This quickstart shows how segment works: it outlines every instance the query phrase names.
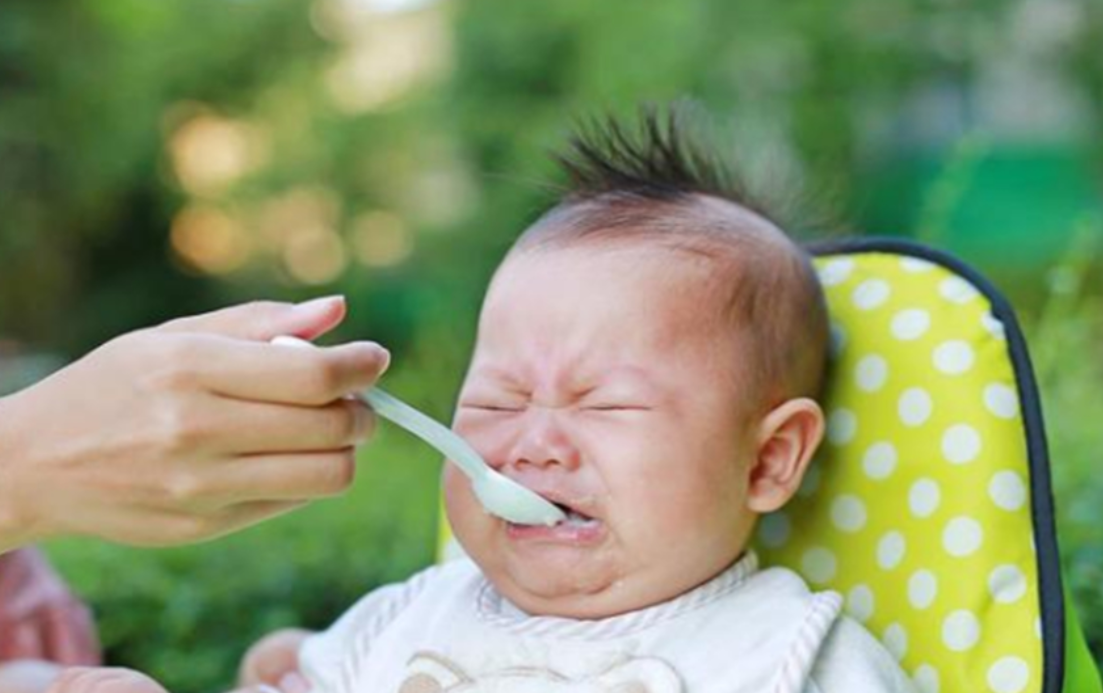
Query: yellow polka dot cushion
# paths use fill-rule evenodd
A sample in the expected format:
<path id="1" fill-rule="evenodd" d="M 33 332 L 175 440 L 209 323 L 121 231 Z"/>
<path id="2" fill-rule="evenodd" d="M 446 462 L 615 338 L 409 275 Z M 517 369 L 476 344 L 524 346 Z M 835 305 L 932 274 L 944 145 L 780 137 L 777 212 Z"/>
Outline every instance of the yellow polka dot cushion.
<path id="1" fill-rule="evenodd" d="M 1038 396 L 1023 337 L 1010 306 L 989 283 L 957 259 L 907 241 L 860 238 L 816 247 L 816 265 L 827 295 L 832 323 L 832 371 L 825 401 L 827 439 L 794 502 L 761 521 L 756 542 L 765 562 L 786 565 L 801 573 L 814 588 L 837 590 L 845 597 L 846 610 L 884 643 L 924 693 L 1097 693 L 1103 689 L 1060 579 L 1047 454 Z"/>

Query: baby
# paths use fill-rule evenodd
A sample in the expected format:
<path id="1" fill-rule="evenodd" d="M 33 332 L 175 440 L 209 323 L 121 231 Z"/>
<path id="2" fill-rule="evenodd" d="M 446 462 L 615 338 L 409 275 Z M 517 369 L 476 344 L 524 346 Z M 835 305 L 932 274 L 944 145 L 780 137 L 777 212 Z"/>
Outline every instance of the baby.
<path id="1" fill-rule="evenodd" d="M 369 691 L 401 693 L 567 691 L 638 693 L 909 691 L 912 687 L 891 656 L 855 622 L 841 615 L 839 594 L 811 592 L 794 572 L 760 567 L 748 544 L 758 516 L 781 508 L 795 492 L 823 434 L 823 414 L 816 400 L 824 375 L 828 334 L 824 299 L 807 255 L 751 203 L 709 156 L 688 140 L 676 115 L 647 113 L 638 132 L 613 121 L 575 137 L 563 162 L 573 184 L 557 204 L 521 235 L 497 271 L 485 296 L 474 355 L 458 401 L 454 427 L 499 471 L 561 506 L 569 519 L 553 527 L 513 525 L 483 511 L 464 476 L 447 464 L 443 480 L 448 520 L 469 559 L 456 560 L 368 594 L 321 635 L 280 633 L 256 644 L 243 665 L 243 680 L 330 693 Z"/>

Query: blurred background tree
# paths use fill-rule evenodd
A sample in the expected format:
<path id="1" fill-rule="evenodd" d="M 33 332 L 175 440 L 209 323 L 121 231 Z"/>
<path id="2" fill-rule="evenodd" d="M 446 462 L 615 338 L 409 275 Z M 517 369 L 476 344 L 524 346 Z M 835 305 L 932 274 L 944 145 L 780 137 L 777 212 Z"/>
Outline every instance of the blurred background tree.
<path id="1" fill-rule="evenodd" d="M 1094 646 L 1103 652 L 1103 485 L 1090 465 L 1103 443 L 1100 270 L 1103 79 L 1103 6 L 1090 0 L 897 0 L 693 1 L 674 3 L 385 0 L 5 0 L 0 5 L 0 391 L 16 387 L 121 332 L 172 317 L 259 297 L 293 300 L 340 291 L 350 296 L 351 316 L 337 338 L 371 336 L 395 350 L 394 388 L 443 418 L 449 415 L 484 283 L 510 240 L 551 201 L 557 175 L 546 153 L 561 144 L 574 118 L 687 96 L 699 102 L 745 169 L 818 201 L 825 214 L 796 215 L 796 225 L 813 235 L 857 231 L 915 236 L 953 251 L 997 280 L 1026 314 L 1051 417 L 1065 558 Z M 228 686 L 237 657 L 252 638 L 279 624 L 321 625 L 371 585 L 402 577 L 431 559 L 436 504 L 434 457 L 399 434 L 385 432 L 369 451 L 364 475 L 351 496 L 203 548 L 138 553 L 91 542 L 60 542 L 52 552 L 98 608 L 112 660 L 151 670 L 183 693 Z"/>

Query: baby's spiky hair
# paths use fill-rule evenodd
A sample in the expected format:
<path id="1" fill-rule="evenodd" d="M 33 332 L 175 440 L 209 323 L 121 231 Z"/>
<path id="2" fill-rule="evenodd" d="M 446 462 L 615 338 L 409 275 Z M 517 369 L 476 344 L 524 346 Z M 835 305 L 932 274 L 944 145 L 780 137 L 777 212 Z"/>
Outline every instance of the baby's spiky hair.
<path id="1" fill-rule="evenodd" d="M 570 137 L 566 151 L 555 156 L 567 174 L 569 183 L 556 204 L 519 237 L 513 252 L 586 243 L 659 244 L 704 256 L 718 264 L 709 281 L 720 300 L 719 316 L 740 335 L 746 337 L 757 362 L 749 376 L 768 402 L 791 396 L 816 396 L 821 386 L 826 363 L 827 319 L 823 294 L 807 253 L 777 226 L 763 202 L 734 170 L 696 135 L 684 106 L 643 108 L 633 125 L 612 117 L 586 122 Z"/>
<path id="2" fill-rule="evenodd" d="M 633 197 L 639 200 L 674 201 L 702 195 L 729 201 L 776 223 L 781 207 L 754 189 L 747 179 L 704 141 L 712 139 L 703 120 L 688 103 L 680 102 L 663 107 L 647 105 L 641 107 L 634 121 L 619 119 L 610 115 L 578 121 L 563 150 L 552 155 L 570 182 L 561 195 L 561 204 L 602 198 Z"/>
<path id="3" fill-rule="evenodd" d="M 566 151 L 555 156 L 572 183 L 566 197 L 577 201 L 612 194 L 628 194 L 656 200 L 672 200 L 688 194 L 707 194 L 727 199 L 738 198 L 744 206 L 757 206 L 745 198 L 749 197 L 726 165 L 687 135 L 689 116 L 684 107 L 673 107 L 664 111 L 654 106 L 642 107 L 635 129 L 630 130 L 624 122 L 611 117 L 581 122 L 569 139 Z"/>

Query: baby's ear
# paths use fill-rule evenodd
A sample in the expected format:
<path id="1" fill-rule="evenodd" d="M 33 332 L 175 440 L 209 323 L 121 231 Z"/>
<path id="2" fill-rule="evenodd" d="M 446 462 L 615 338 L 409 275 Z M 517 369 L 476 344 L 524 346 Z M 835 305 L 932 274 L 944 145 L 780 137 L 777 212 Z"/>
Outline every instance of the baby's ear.
<path id="1" fill-rule="evenodd" d="M 797 398 L 786 401 L 769 412 L 759 424 L 755 460 L 749 471 L 747 505 L 750 510 L 759 513 L 773 512 L 783 506 L 797 490 L 814 453 L 822 439 L 824 431 L 824 417 L 821 409 L 815 401 L 807 398 Z"/>

